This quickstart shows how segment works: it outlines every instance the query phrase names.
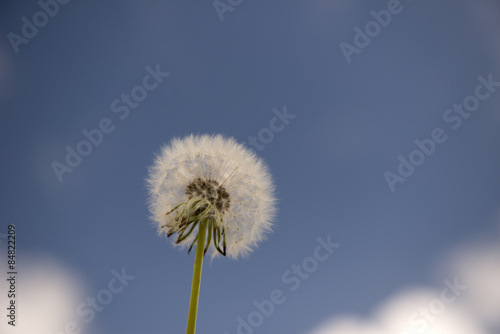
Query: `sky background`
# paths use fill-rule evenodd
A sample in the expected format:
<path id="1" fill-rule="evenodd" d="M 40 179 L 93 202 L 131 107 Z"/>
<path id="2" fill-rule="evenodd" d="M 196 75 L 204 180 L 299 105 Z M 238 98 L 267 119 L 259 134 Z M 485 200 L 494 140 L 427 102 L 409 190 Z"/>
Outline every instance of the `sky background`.
<path id="1" fill-rule="evenodd" d="M 377 311 L 401 292 L 421 287 L 440 292 L 444 280 L 457 276 L 472 287 L 465 293 L 472 306 L 495 314 L 467 312 L 480 330 L 466 334 L 499 334 L 500 326 L 490 319 L 500 319 L 500 293 L 489 290 L 476 294 L 486 274 L 466 282 L 471 265 L 485 262 L 472 272 L 483 274 L 500 262 L 500 252 L 494 251 L 500 242 L 500 87 L 455 131 L 442 119 L 445 111 L 474 93 L 480 76 L 500 81 L 500 2 L 491 0 L 401 0 L 401 12 L 348 62 L 339 45 L 343 42 L 354 45 L 355 29 L 375 19 L 369 12 L 387 9 L 389 1 L 312 0 L 308 1 L 243 1 L 220 17 L 211 2 L 157 1 L 72 1 L 63 5 L 27 43 L 14 48 L 7 34 L 22 35 L 23 17 L 30 21 L 42 9 L 36 1 L 0 2 L 0 143 L 1 153 L 0 267 L 6 276 L 6 225 L 16 224 L 19 303 L 17 329 L 7 325 L 2 313 L 1 333 L 60 334 L 69 320 L 80 324 L 82 334 L 184 333 L 185 329 L 194 257 L 172 247 L 166 238 L 157 236 L 146 205 L 147 193 L 144 179 L 157 151 L 172 138 L 193 133 L 221 133 L 243 142 L 269 128 L 274 108 L 296 116 L 257 153 L 268 163 L 276 184 L 279 210 L 273 234 L 249 257 L 238 261 L 219 259 L 205 263 L 201 288 L 197 333 L 237 333 L 238 317 L 245 319 L 256 309 L 252 301 L 268 299 L 272 290 L 281 289 L 287 298 L 253 333 L 336 333 L 337 320 L 348 314 L 367 327 L 378 320 Z M 417 148 L 413 140 L 429 138 L 434 128 L 442 128 L 448 138 L 392 192 L 383 172 L 397 173 L 399 154 L 406 158 Z M 109 119 L 114 129 L 60 182 L 53 168 L 54 161 L 65 164 L 67 145 L 74 149 L 85 138 L 81 131 L 98 128 L 102 119 Z M 78 305 L 107 287 L 115 269 L 136 277 L 88 324 L 74 312 Z M 342 245 L 293 291 L 281 275 L 313 254 L 319 236 Z M 112 110 L 112 102 L 142 84 L 148 67 L 170 73 L 126 117 Z M 421 293 L 414 300 L 413 309 L 429 304 Z M 1 309 L 5 309 L 7 285 L 2 278 Z M 368 329 L 350 329 L 343 333 L 366 334 Z"/>

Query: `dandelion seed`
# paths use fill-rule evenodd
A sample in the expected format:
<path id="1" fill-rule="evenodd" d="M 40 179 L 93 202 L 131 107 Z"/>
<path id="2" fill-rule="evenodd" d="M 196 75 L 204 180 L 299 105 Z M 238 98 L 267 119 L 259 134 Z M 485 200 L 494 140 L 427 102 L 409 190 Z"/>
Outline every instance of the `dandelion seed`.
<path id="1" fill-rule="evenodd" d="M 160 233 L 165 233 L 169 237 L 176 235 L 174 244 L 188 249 L 188 254 L 196 244 L 196 251 L 188 319 L 187 334 L 194 333 L 195 327 L 203 256 L 209 251 L 213 258 L 219 254 L 236 259 L 252 251 L 271 229 L 275 211 L 274 188 L 271 177 L 264 162 L 253 153 L 231 138 L 225 138 L 220 135 L 205 135 L 197 136 L 191 135 L 181 139 L 175 139 L 167 146 L 163 147 L 150 170 L 150 174 L 147 180 L 150 195 L 149 202 L 151 213 Z"/>
<path id="2" fill-rule="evenodd" d="M 197 136 L 191 135 L 182 139 L 173 139 L 170 145 L 164 147 L 150 170 L 148 181 L 150 196 L 150 208 L 153 220 L 158 224 L 159 232 L 171 236 L 177 233 L 177 238 L 174 243 L 182 247 L 188 247 L 196 242 L 200 221 L 207 221 L 211 243 L 206 249 L 214 256 L 221 254 L 234 258 L 248 254 L 264 238 L 266 233 L 271 231 L 271 222 L 275 212 L 274 189 L 270 175 L 263 161 L 233 139 L 225 138 L 220 135 L 211 136 L 207 135 Z M 219 233 L 226 237 L 225 248 L 221 239 L 214 237 Z"/>

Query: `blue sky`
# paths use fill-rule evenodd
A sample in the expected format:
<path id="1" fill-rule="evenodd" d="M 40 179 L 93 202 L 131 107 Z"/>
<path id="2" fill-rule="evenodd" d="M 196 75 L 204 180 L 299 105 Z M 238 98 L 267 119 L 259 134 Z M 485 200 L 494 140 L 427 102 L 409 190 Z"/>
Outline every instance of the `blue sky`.
<path id="1" fill-rule="evenodd" d="M 370 41 L 347 61 L 339 44 L 345 42 L 355 47 L 355 26 L 363 30 L 374 18 L 370 11 L 386 10 L 391 1 L 243 1 L 219 17 L 211 1 L 194 4 L 178 1 L 72 1 L 60 7 L 27 43 L 12 43 L 12 33 L 22 37 L 23 16 L 31 22 L 41 7 L 35 0 L 0 4 L 0 142 L 3 158 L 0 176 L 2 203 L 0 233 L 6 233 L 8 223 L 17 225 L 19 271 L 41 258 L 49 258 L 79 279 L 84 299 L 75 298 L 76 305 L 105 288 L 115 271 L 123 268 L 136 278 L 84 327 L 83 333 L 177 333 L 185 331 L 193 258 L 171 247 L 168 240 L 157 236 L 148 214 L 144 179 L 158 149 L 173 137 L 196 133 L 221 133 L 248 142 L 248 136 L 263 137 L 277 111 L 295 116 L 257 152 L 268 164 L 276 182 L 280 208 L 274 232 L 249 258 L 237 261 L 222 259 L 204 265 L 197 333 L 237 333 L 238 317 L 245 318 L 256 309 L 252 302 L 270 298 L 271 291 L 281 289 L 287 298 L 254 333 L 307 333 L 327 319 L 345 312 L 365 316 L 396 290 L 413 285 L 439 286 L 445 277 L 434 271 L 438 258 L 461 245 L 498 232 L 497 216 L 500 202 L 500 115 L 500 88 L 481 88 L 481 93 L 491 92 L 455 131 L 443 117 L 447 110 L 476 94 L 480 76 L 500 82 L 499 4 L 494 1 L 401 1 L 398 12 Z M 400 155 L 406 160 L 417 147 L 414 141 L 429 138 L 437 127 L 448 136 L 393 192 L 383 173 L 397 173 Z M 281 275 L 314 254 L 318 238 L 328 238 L 342 245 L 293 291 Z M 76 151 L 86 132 L 103 124 L 108 131 L 89 154 L 59 180 L 53 168 L 54 161 L 66 165 L 67 146 Z M 127 106 L 123 96 L 136 94 L 142 100 Z M 144 79 L 154 70 L 169 73 L 157 78 Z M 75 313 L 62 322 L 83 320 Z"/>

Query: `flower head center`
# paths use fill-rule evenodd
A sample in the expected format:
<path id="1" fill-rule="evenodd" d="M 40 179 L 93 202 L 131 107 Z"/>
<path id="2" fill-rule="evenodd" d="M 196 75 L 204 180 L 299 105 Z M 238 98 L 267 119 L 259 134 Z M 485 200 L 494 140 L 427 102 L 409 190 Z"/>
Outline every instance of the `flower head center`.
<path id="1" fill-rule="evenodd" d="M 190 199 L 194 197 L 200 197 L 206 200 L 210 205 L 218 210 L 222 215 L 229 209 L 230 205 L 230 199 L 229 194 L 224 187 L 216 181 L 212 179 L 204 179 L 198 178 L 187 185 L 185 191 L 186 195 L 188 195 Z"/>

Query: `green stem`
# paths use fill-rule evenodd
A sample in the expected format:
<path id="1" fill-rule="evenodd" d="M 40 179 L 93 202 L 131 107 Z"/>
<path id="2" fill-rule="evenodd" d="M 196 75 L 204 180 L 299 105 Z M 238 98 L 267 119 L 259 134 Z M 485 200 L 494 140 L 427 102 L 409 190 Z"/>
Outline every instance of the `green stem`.
<path id="1" fill-rule="evenodd" d="M 194 263 L 192 283 L 191 292 L 190 303 L 188 316 L 187 329 L 186 334 L 193 334 L 195 333 L 197 314 L 199 296 L 201 277 L 203 261 L 204 253 L 204 246 L 206 235 L 207 221 L 200 221 L 197 239 L 195 260 Z"/>

